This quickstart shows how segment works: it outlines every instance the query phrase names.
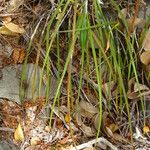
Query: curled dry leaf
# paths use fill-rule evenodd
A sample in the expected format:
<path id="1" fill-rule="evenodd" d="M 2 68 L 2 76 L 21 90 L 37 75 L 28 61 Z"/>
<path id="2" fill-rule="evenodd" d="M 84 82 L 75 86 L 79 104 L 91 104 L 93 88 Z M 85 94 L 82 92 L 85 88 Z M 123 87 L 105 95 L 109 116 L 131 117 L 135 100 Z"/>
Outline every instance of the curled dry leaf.
<path id="1" fill-rule="evenodd" d="M 115 133 L 115 130 L 116 132 L 119 128 L 117 124 L 113 123 L 111 124 L 110 125 L 105 127 L 105 129 L 107 133 L 106 133 L 109 137 L 113 137 Z"/>
<path id="2" fill-rule="evenodd" d="M 108 137 L 113 137 L 113 133 L 110 128 L 106 126 L 105 129 L 106 133 Z"/>
<path id="3" fill-rule="evenodd" d="M 128 90 L 127 95 L 129 99 L 136 99 L 140 97 L 141 96 L 149 95 L 150 93 L 150 89 L 145 85 L 138 83 L 136 83 L 135 78 L 133 78 L 129 80 L 128 85 Z"/>
<path id="4" fill-rule="evenodd" d="M 100 113 L 97 114 L 93 117 L 94 121 L 94 125 L 97 130 L 98 130 L 99 126 L 100 117 Z M 106 125 L 106 120 L 105 122 L 106 118 L 107 120 L 108 112 L 104 111 L 103 113 L 102 124 L 102 130 L 106 130 L 104 129 Z"/>
<path id="5" fill-rule="evenodd" d="M 75 115 L 76 120 L 78 125 L 79 125 L 86 136 L 91 137 L 95 135 L 96 133 L 96 131 L 90 127 L 84 124 L 81 118 L 81 114 L 78 112 L 76 112 Z"/>
<path id="6" fill-rule="evenodd" d="M 81 115 L 89 118 L 93 116 L 93 115 L 98 113 L 99 111 L 97 107 L 95 107 L 90 103 L 86 101 L 82 100 L 81 100 L 79 104 L 80 109 L 81 111 Z"/>
<path id="7" fill-rule="evenodd" d="M 82 129 L 86 136 L 91 137 L 95 135 L 96 133 L 91 127 L 87 126 L 83 123 L 82 124 Z"/>
<path id="8" fill-rule="evenodd" d="M 105 111 L 103 114 L 102 123 L 102 129 L 104 133 L 105 131 L 105 134 L 109 137 L 113 138 L 116 133 L 116 132 L 119 128 L 119 126 L 110 119 L 108 115 L 108 112 Z M 100 118 L 99 114 L 97 114 L 94 119 L 94 125 L 97 130 L 98 130 L 99 122 Z"/>
<path id="9" fill-rule="evenodd" d="M 94 118 L 94 127 L 98 130 L 99 125 L 99 121 L 100 115 L 99 117 L 100 114 L 99 113 L 95 115 Z"/>
<path id="10" fill-rule="evenodd" d="M 125 143 L 131 143 L 127 140 L 129 139 L 126 139 L 121 135 L 117 133 L 114 133 L 112 137 L 113 140 L 118 142 Z"/>
<path id="11" fill-rule="evenodd" d="M 110 81 L 110 82 L 105 83 L 102 85 L 102 89 L 105 96 L 106 98 L 110 97 L 108 98 L 113 98 L 114 94 L 115 96 L 115 91 L 117 87 L 116 83 L 114 81 Z"/>
<path id="12" fill-rule="evenodd" d="M 150 50 L 148 51 L 146 51 L 141 54 L 140 58 L 141 62 L 145 65 L 149 65 L 150 63 Z M 149 40 L 149 42 L 150 42 L 150 41 Z"/>
<path id="13" fill-rule="evenodd" d="M 113 123 L 109 125 L 109 127 L 111 130 L 113 132 L 117 131 L 119 128 L 117 124 Z"/>

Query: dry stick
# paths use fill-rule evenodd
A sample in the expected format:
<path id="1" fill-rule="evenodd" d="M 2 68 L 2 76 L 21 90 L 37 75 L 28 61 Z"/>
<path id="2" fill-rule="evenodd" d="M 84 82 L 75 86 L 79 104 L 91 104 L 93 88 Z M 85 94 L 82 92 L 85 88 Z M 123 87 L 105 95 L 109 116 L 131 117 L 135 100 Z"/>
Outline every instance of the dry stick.
<path id="1" fill-rule="evenodd" d="M 11 128 L 4 127 L 0 127 L 0 131 L 5 131 L 10 132 L 14 132 L 15 130 Z"/>
<path id="2" fill-rule="evenodd" d="M 112 150 L 118 150 L 118 148 L 111 143 L 106 139 L 104 137 L 100 137 L 100 138 L 89 141 L 86 143 L 84 143 L 75 147 L 71 148 L 71 150 L 80 150 L 85 148 L 90 147 L 96 143 L 97 143 L 109 146 Z"/>

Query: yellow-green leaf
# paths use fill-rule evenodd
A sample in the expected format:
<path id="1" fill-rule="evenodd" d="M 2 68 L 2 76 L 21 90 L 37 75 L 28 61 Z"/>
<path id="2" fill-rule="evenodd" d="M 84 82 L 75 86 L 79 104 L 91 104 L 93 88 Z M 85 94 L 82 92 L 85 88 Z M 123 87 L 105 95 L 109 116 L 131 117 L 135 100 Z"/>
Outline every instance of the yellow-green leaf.
<path id="1" fill-rule="evenodd" d="M 24 136 L 22 128 L 19 122 L 17 129 L 15 131 L 14 135 L 15 141 L 20 142 L 24 141 Z"/>

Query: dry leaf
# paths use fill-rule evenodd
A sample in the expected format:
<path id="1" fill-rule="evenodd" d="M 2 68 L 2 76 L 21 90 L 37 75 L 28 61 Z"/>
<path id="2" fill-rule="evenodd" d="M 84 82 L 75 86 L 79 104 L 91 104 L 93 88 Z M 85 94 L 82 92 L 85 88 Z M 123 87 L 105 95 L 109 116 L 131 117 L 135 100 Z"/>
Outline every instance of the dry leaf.
<path id="1" fill-rule="evenodd" d="M 0 29 L 0 34 L 9 35 L 16 36 L 18 34 L 11 31 L 7 28 L 5 26 L 1 26 Z"/>
<path id="2" fill-rule="evenodd" d="M 106 98 L 113 98 L 113 96 L 115 93 L 117 87 L 115 82 L 113 81 L 109 81 L 111 82 L 108 82 L 102 85 L 102 89 L 104 94 Z"/>
<path id="3" fill-rule="evenodd" d="M 134 92 L 138 92 L 140 89 L 141 93 L 143 91 L 149 91 L 149 88 L 145 85 L 138 83 L 135 82 L 134 85 Z"/>
<path id="4" fill-rule="evenodd" d="M 147 35 L 146 33 L 145 38 L 143 44 L 143 49 L 146 51 L 150 51 L 150 30 L 149 28 Z"/>
<path id="5" fill-rule="evenodd" d="M 50 126 L 46 126 L 45 129 L 46 132 L 50 132 L 51 131 L 51 127 Z"/>
<path id="6" fill-rule="evenodd" d="M 105 128 L 105 129 L 107 133 L 108 138 L 109 137 L 113 137 L 113 133 L 111 129 L 108 127 Z"/>
<path id="7" fill-rule="evenodd" d="M 24 0 L 10 0 L 9 4 L 7 8 L 8 13 L 9 12 L 13 12 L 18 9 L 22 4 L 23 6 Z"/>
<path id="8" fill-rule="evenodd" d="M 19 63 L 23 63 L 25 57 L 25 53 L 23 48 L 19 49 L 21 50 L 17 49 L 14 49 L 13 52 L 12 59 L 13 59 L 15 64 Z"/>
<path id="9" fill-rule="evenodd" d="M 136 99 L 140 97 L 141 96 L 149 95 L 150 93 L 150 89 L 145 85 L 138 83 L 136 83 L 135 78 L 133 78 L 129 80 L 128 85 L 128 90 L 127 95 L 129 99 Z"/>
<path id="10" fill-rule="evenodd" d="M 25 57 L 25 53 L 23 48 L 21 48 L 20 53 L 20 54 L 19 58 L 18 63 L 23 63 Z"/>
<path id="11" fill-rule="evenodd" d="M 140 58 L 141 62 L 145 65 L 149 65 L 150 63 L 150 50 L 148 51 L 146 51 L 141 54 Z M 149 42 L 150 42 L 150 41 L 149 40 Z"/>
<path id="12" fill-rule="evenodd" d="M 110 124 L 109 128 L 110 128 L 113 133 L 119 129 L 118 125 L 114 123 Z"/>
<path id="13" fill-rule="evenodd" d="M 65 116 L 65 119 L 66 123 L 70 123 L 71 121 L 70 113 L 69 115 L 68 112 Z"/>
<path id="14" fill-rule="evenodd" d="M 22 128 L 19 122 L 17 129 L 15 131 L 14 135 L 15 141 L 20 142 L 24 141 L 24 136 Z"/>
<path id="15" fill-rule="evenodd" d="M 30 141 L 31 146 L 35 146 L 39 144 L 40 144 L 41 141 L 39 137 L 32 137 Z"/>
<path id="16" fill-rule="evenodd" d="M 11 22 L 7 23 L 3 22 L 3 25 L 11 31 L 11 32 L 18 33 L 22 34 L 26 32 L 25 31 L 23 27 L 18 27 L 20 26 Z"/>
<path id="17" fill-rule="evenodd" d="M 94 118 L 94 126 L 98 131 L 99 124 L 100 114 L 98 113 Z"/>
<path id="18" fill-rule="evenodd" d="M 19 59 L 20 55 L 20 54 L 18 49 L 14 49 L 12 57 L 14 61 L 14 62 L 16 65 Z"/>
<path id="19" fill-rule="evenodd" d="M 128 19 L 127 20 L 127 21 L 129 29 L 131 29 L 131 31 L 135 28 L 139 26 L 142 26 L 144 23 L 143 19 L 139 18 L 136 18 L 132 17 Z"/>
<path id="20" fill-rule="evenodd" d="M 63 145 L 67 143 L 68 141 L 68 136 L 59 141 L 60 144 Z"/>
<path id="21" fill-rule="evenodd" d="M 144 134 L 146 134 L 150 132 L 150 128 L 148 126 L 144 126 L 143 130 Z"/>
<path id="22" fill-rule="evenodd" d="M 82 129 L 86 136 L 90 137 L 94 136 L 96 132 L 94 132 L 94 131 L 91 127 L 87 126 L 83 123 L 82 125 Z"/>
<path id="23" fill-rule="evenodd" d="M 76 120 L 79 126 L 81 126 L 82 129 L 86 136 L 90 137 L 95 135 L 96 131 L 95 133 L 95 129 L 94 131 L 91 127 L 87 126 L 82 122 L 81 115 L 79 112 L 76 112 L 75 115 Z"/>
<path id="24" fill-rule="evenodd" d="M 140 18 L 135 18 L 135 20 L 132 16 L 131 18 L 127 20 L 129 26 L 133 25 L 131 26 L 135 27 L 139 25 L 139 24 L 143 22 L 144 21 Z"/>
<path id="25" fill-rule="evenodd" d="M 124 143 L 131 143 L 128 141 L 129 140 L 125 138 L 121 135 L 117 133 L 114 133 L 112 139 L 119 142 Z"/>
<path id="26" fill-rule="evenodd" d="M 122 17 L 126 18 L 128 13 L 128 12 L 127 8 L 123 8 L 125 9 L 122 9 L 118 15 L 119 18 L 122 19 Z"/>
<path id="27" fill-rule="evenodd" d="M 93 105 L 86 101 L 82 100 L 81 100 L 79 104 L 81 111 L 82 114 L 80 115 L 82 115 L 89 118 L 93 116 L 95 114 L 99 112 L 99 109 L 98 108 L 93 106 Z"/>
<path id="28" fill-rule="evenodd" d="M 10 16 L 6 16 L 6 18 L 5 16 L 3 21 L 6 23 L 8 23 L 12 21 L 12 18 Z"/>
<path id="29" fill-rule="evenodd" d="M 104 131 L 106 126 L 108 125 L 106 124 L 107 120 L 108 112 L 104 111 L 103 113 L 102 122 L 102 130 Z M 94 118 L 94 125 L 97 130 L 99 129 L 100 113 L 99 115 L 99 113 L 95 115 L 96 116 L 92 118 Z"/>

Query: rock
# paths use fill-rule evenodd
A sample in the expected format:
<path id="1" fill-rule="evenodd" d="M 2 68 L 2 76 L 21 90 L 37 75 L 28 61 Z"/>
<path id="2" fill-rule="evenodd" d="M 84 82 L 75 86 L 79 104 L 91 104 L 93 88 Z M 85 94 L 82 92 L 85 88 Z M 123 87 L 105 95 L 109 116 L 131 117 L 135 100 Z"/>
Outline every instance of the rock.
<path id="1" fill-rule="evenodd" d="M 2 98 L 6 98 L 20 104 L 20 89 L 21 77 L 23 65 L 11 65 L 4 67 L 1 71 L 2 76 L 0 79 L 0 97 Z M 44 98 L 46 90 L 46 86 L 42 80 L 40 95 L 38 95 L 38 91 L 39 85 L 40 75 L 41 69 L 42 68 L 38 67 L 36 73 L 34 73 L 35 67 L 35 65 L 33 64 L 27 64 L 26 70 L 25 83 L 24 81 L 25 86 L 24 87 L 25 95 L 24 99 L 28 100 L 29 99 L 37 99 L 35 98 L 39 96 Z M 56 90 L 57 86 L 57 81 L 55 77 L 53 75 L 51 78 L 49 97 L 51 100 L 55 95 Z M 34 76 L 35 78 L 35 84 L 34 81 Z M 34 87 L 33 85 L 34 82 Z"/>
<path id="2" fill-rule="evenodd" d="M 12 143 L 9 143 L 6 141 L 0 141 L 0 150 L 17 150 L 19 148 L 15 148 L 17 147 Z"/>

